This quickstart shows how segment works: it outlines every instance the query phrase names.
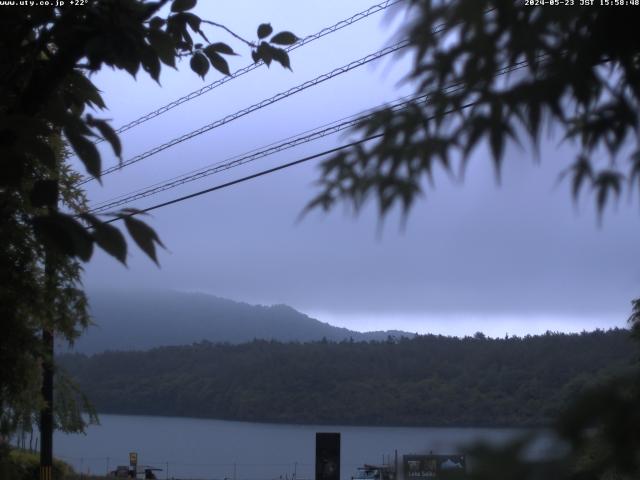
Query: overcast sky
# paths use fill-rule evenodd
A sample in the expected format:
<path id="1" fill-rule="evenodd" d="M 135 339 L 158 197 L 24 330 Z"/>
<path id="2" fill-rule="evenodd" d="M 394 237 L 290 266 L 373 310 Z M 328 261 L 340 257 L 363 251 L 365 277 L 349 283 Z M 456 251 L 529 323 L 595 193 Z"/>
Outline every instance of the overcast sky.
<path id="1" fill-rule="evenodd" d="M 366 208 L 357 218 L 341 207 L 328 214 L 315 212 L 296 222 L 303 207 L 314 195 L 319 163 L 309 163 L 153 212 L 150 222 L 169 249 L 160 253 L 160 269 L 132 246 L 128 269 L 100 252 L 86 265 L 85 284 L 88 288 L 156 288 L 198 291 L 251 303 L 270 304 L 285 303 L 320 320 L 358 330 L 397 329 L 458 335 L 483 331 L 493 336 L 625 326 L 631 299 L 640 295 L 640 271 L 638 259 L 640 213 L 638 198 L 626 199 L 608 210 L 600 228 L 589 197 L 574 206 L 566 183 L 556 184 L 557 176 L 573 158 L 573 147 L 554 138 L 544 141 L 540 164 L 536 164 L 530 151 L 509 147 L 501 187 L 497 186 L 489 158 L 481 150 L 473 159 L 463 184 L 438 174 L 435 188 L 413 209 L 405 229 L 394 214 L 387 218 L 381 230 L 374 208 Z M 92 204 L 147 186 L 393 100 L 411 92 L 411 87 L 397 84 L 410 65 L 410 57 L 394 57 L 352 71 L 177 146 L 104 178 L 103 187 L 92 181 L 88 189 Z M 122 135 L 125 159 L 389 45 L 403 16 L 391 20 L 380 13 L 292 52 L 293 73 L 276 66 L 259 68 Z M 291 30 L 303 38 L 371 6 L 371 0 L 329 1 L 235 1 L 202 2 L 196 11 L 200 16 L 223 23 L 249 39 L 255 39 L 255 26 L 269 21 L 276 31 Z M 162 88 L 141 74 L 136 82 L 121 72 L 102 71 L 94 78 L 111 110 L 104 114 L 116 127 L 215 80 L 218 73 L 210 72 L 204 83 L 184 63 L 178 72 L 163 69 Z M 325 138 L 133 203 L 140 209 L 347 142 L 348 134 Z M 241 55 L 230 60 L 232 71 L 251 63 L 249 50 L 220 31 L 210 30 L 210 37 L 230 43 Z M 102 149 L 106 167 L 117 162 L 106 147 Z"/>

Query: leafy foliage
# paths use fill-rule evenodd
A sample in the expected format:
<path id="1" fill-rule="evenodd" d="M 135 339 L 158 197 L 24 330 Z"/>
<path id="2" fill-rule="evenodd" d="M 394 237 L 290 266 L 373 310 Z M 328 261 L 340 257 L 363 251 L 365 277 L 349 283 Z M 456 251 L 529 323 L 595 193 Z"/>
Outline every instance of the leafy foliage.
<path id="1" fill-rule="evenodd" d="M 103 159 L 95 145 L 99 139 L 108 141 L 116 157 L 121 158 L 122 147 L 119 137 L 108 121 L 94 115 L 107 107 L 90 77 L 105 66 L 124 71 L 134 77 L 142 70 L 158 82 L 163 65 L 175 67 L 183 57 L 188 57 L 191 68 L 204 79 L 211 66 L 226 75 L 230 73 L 224 55 L 235 55 L 233 48 L 222 42 L 211 43 L 202 29 L 204 23 L 222 27 L 238 38 L 226 27 L 203 20 L 190 11 L 198 4 L 196 0 L 91 0 L 81 7 L 5 8 L 0 19 L 0 232 L 0 364 L 12 367 L 0 369 L 0 425 L 10 429 L 16 418 L 27 418 L 42 405 L 39 388 L 41 360 L 48 360 L 39 336 L 43 329 L 55 332 L 57 338 L 72 342 L 89 323 L 85 296 L 80 287 L 80 261 L 90 261 L 96 245 L 125 265 L 128 251 L 124 234 L 102 218 L 88 213 L 83 191 L 78 188 L 79 175 L 72 171 L 66 160 L 73 152 L 91 177 L 100 180 Z M 156 248 L 163 245 L 155 231 L 133 215 L 141 213 L 133 210 L 123 210 L 109 214 L 123 219 L 127 231 L 134 241 L 154 262 L 158 263 Z M 81 394 L 68 384 L 59 381 L 59 428 L 76 431 L 85 424 L 75 407 L 84 403 Z M 158 16 L 161 8 L 171 4 L 166 18 Z M 201 37 L 207 46 L 194 42 L 194 36 Z M 289 68 L 287 54 L 279 62 Z M 71 152 L 63 153 L 63 142 L 70 146 Z"/>
<path id="2" fill-rule="evenodd" d="M 10 449 L 9 445 L 0 444 L 0 477 L 4 480 L 29 480 L 39 478 L 39 459 L 38 454 L 18 449 Z M 75 473 L 70 465 L 58 459 L 54 459 L 52 473 L 52 480 L 63 480 L 75 477 Z"/>
<path id="3" fill-rule="evenodd" d="M 251 47 L 254 58 L 269 64 L 273 59 L 290 69 L 289 58 L 285 51 L 262 39 L 273 33 L 268 23 L 258 27 L 259 45 L 240 38 L 224 26 L 200 18 L 190 11 L 196 6 L 196 0 L 183 0 L 148 2 L 137 0 L 90 1 L 82 8 L 7 9 L 2 18 L 2 51 L 3 59 L 0 108 L 0 149 L 4 158 L 11 159 L 0 166 L 0 196 L 27 195 L 40 207 L 52 198 L 54 169 L 53 153 L 44 138 L 54 132 L 62 131 L 66 140 L 91 176 L 100 180 L 103 159 L 95 145 L 95 139 L 106 139 L 117 157 L 121 158 L 122 146 L 117 134 L 107 121 L 84 111 L 88 108 L 102 110 L 107 107 L 89 76 L 105 66 L 123 70 L 135 77 L 141 69 L 158 82 L 163 64 L 174 68 L 180 58 L 189 57 L 190 68 L 204 79 L 211 67 L 225 75 L 231 74 L 225 55 L 235 55 L 234 50 L 224 42 L 210 42 L 202 27 L 207 24 L 222 27 Z M 40 239 L 64 254 L 89 261 L 95 244 L 124 263 L 127 253 L 119 237 L 97 217 L 86 217 L 80 211 L 56 212 L 45 210 L 29 218 Z M 135 231 L 134 241 L 157 263 L 154 246 L 161 243 L 153 230 L 128 220 L 127 226 Z M 281 32 L 274 37 L 280 45 L 294 43 L 298 38 L 290 32 Z M 165 18 L 158 16 L 160 9 L 169 2 L 171 9 Z M 136 213 L 121 211 L 116 215 L 129 218 Z M 201 37 L 205 44 L 195 42 L 195 36 Z"/>
<path id="4" fill-rule="evenodd" d="M 15 195 L 7 198 L 0 212 L 0 247 L 3 253 L 0 257 L 0 315 L 2 319 L 0 326 L 0 363 L 11 368 L 0 368 L 0 436 L 4 436 L 17 428 L 29 432 L 37 422 L 37 413 L 43 405 L 40 393 L 42 359 L 51 359 L 42 344 L 41 333 L 43 329 L 55 331 L 59 341 L 73 342 L 88 325 L 87 300 L 79 285 L 81 267 L 76 259 L 57 253 L 39 241 L 38 231 L 32 230 L 30 217 L 43 209 L 43 204 L 60 198 L 62 207 L 74 206 L 81 209 L 85 204 L 83 193 L 72 186 L 80 178 L 61 162 L 64 154 L 60 137 L 53 136 L 47 141 L 59 164 L 57 181 L 39 181 L 44 191 L 33 189 L 30 199 Z M 79 403 L 59 389 L 56 397 L 66 401 L 54 404 L 54 417 L 57 427 L 67 431 L 81 431 L 86 425 L 81 415 L 87 404 Z M 36 217 L 57 219 L 57 211 L 50 217 Z M 81 227 L 81 235 L 89 235 Z M 46 261 L 47 273 L 42 268 Z"/>
<path id="5" fill-rule="evenodd" d="M 517 426 L 550 425 L 561 410 L 590 386 L 606 381 L 612 374 L 631 370 L 636 352 L 627 329 L 578 335 L 550 334 L 534 337 L 496 339 L 469 337 L 461 339 L 431 335 L 377 342 L 340 342 L 287 343 L 259 341 L 238 345 L 201 343 L 190 346 L 157 348 L 146 352 L 109 352 L 92 356 L 67 355 L 57 358 L 102 412 L 139 414 L 196 416 L 256 421 L 371 425 L 382 424 L 459 426 Z"/>
<path id="6" fill-rule="evenodd" d="M 603 8 L 576 5 L 569 8 L 550 8 L 505 0 L 411 0 L 412 21 L 405 31 L 415 58 L 409 78 L 416 86 L 417 93 L 431 93 L 428 102 L 416 102 L 411 109 L 401 112 L 384 109 L 360 124 L 355 130 L 364 137 L 380 135 L 366 147 L 358 146 L 327 160 L 323 165 L 319 193 L 307 208 L 329 209 L 338 201 L 348 201 L 357 211 L 369 197 L 374 197 L 382 216 L 394 205 L 400 205 L 405 213 L 426 187 L 425 178 L 430 179 L 435 167 L 453 174 L 454 160 L 460 159 L 460 171 L 464 172 L 472 153 L 483 143 L 488 144 L 496 173 L 500 174 L 507 142 L 529 140 L 536 148 L 545 124 L 576 145 L 576 162 L 567 172 L 572 178 L 574 199 L 584 187 L 591 187 L 599 214 L 625 190 L 639 186 L 640 134 L 640 40 L 634 29 L 639 12 L 632 8 Z M 446 24 L 445 34 L 432 34 L 433 27 Z M 498 74 L 511 68 L 519 69 L 505 77 Z"/>

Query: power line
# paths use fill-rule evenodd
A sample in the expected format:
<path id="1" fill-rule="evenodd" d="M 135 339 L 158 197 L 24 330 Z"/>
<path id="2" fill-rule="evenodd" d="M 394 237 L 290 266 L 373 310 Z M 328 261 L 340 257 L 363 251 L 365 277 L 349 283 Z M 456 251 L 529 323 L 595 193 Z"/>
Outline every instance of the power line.
<path id="1" fill-rule="evenodd" d="M 162 144 L 120 163 L 120 164 L 106 169 L 101 172 L 102 176 L 109 174 L 159 153 L 164 150 L 240 118 L 307 89 L 366 64 L 399 50 L 409 45 L 408 39 L 397 43 L 338 68 L 283 92 L 277 94 L 273 96 L 213 122 Z M 92 177 L 86 177 L 79 181 L 78 185 L 82 185 L 96 179 Z"/>
<path id="2" fill-rule="evenodd" d="M 122 133 L 163 114 L 180 105 L 196 98 L 263 65 L 262 61 L 250 64 L 199 89 L 191 92 L 155 110 L 143 115 L 136 119 L 116 129 L 116 133 Z M 363 11 L 359 12 L 348 18 L 340 21 L 333 25 L 322 29 L 314 34 L 309 35 L 285 49 L 289 52 L 308 44 L 318 39 L 342 29 L 370 16 L 376 13 L 384 10 L 403 0 L 387 0 L 387 1 L 374 5 Z M 94 143 L 99 143 L 104 140 L 101 138 Z"/>
<path id="3" fill-rule="evenodd" d="M 109 174 L 154 155 L 166 149 L 190 139 L 270 105 L 321 83 L 390 54 L 408 46 L 411 42 L 406 39 L 389 46 L 315 78 L 288 90 L 277 94 L 216 121 L 153 148 L 116 165 L 101 171 L 102 176 Z M 434 36 L 447 28 L 447 24 L 443 23 L 431 29 Z M 94 177 L 86 177 L 79 181 L 77 185 L 82 185 L 96 179 Z"/>
<path id="4" fill-rule="evenodd" d="M 359 140 L 314 154 L 268 169 L 231 181 L 190 194 L 183 196 L 142 209 L 137 209 L 133 212 L 129 212 L 115 217 L 104 222 L 105 223 L 112 223 L 118 220 L 146 213 L 167 206 L 177 203 L 238 184 L 263 176 L 288 168 L 343 150 L 359 145 L 384 136 L 384 132 L 379 134 L 372 135 Z M 473 102 L 443 113 L 447 114 L 467 108 L 478 102 Z"/>
<path id="5" fill-rule="evenodd" d="M 284 164 L 265 170 L 231 181 L 212 187 L 187 195 L 154 205 L 150 207 L 125 214 L 117 216 L 104 222 L 105 223 L 111 223 L 121 219 L 145 213 L 209 193 L 222 189 L 282 170 L 333 153 L 382 137 L 385 133 L 381 133 L 352 142 L 348 144 L 330 149 Z"/>
<path id="6" fill-rule="evenodd" d="M 251 162 L 256 160 L 341 131 L 355 125 L 369 116 L 374 111 L 382 106 L 378 106 L 361 113 L 349 116 L 270 144 L 214 163 L 207 166 L 140 189 L 97 204 L 90 211 L 94 213 L 158 193 L 165 190 L 194 181 L 219 172 Z M 406 105 L 408 101 L 401 99 L 392 108 Z M 422 95 L 411 99 L 415 101 L 427 95 Z"/>
<path id="7" fill-rule="evenodd" d="M 99 203 L 90 210 L 91 213 L 99 213 L 111 208 L 115 208 L 133 201 L 148 197 L 159 193 L 245 164 L 289 149 L 347 129 L 366 119 L 381 106 L 378 106 L 357 114 L 341 119 L 270 144 L 207 166 L 149 186 Z M 400 111 L 406 108 L 411 102 L 428 102 L 433 92 L 414 96 L 409 96 L 398 99 L 388 107 L 395 111 Z M 524 68 L 529 64 L 523 61 L 501 69 L 494 75 L 497 77 Z M 442 88 L 441 93 L 451 94 L 463 88 L 461 82 Z"/>
<path id="8" fill-rule="evenodd" d="M 289 149 L 339 132 L 355 126 L 360 122 L 370 117 L 375 110 L 383 106 L 382 105 L 357 114 L 347 117 L 288 138 L 231 158 L 213 164 L 208 166 L 138 190 L 100 203 L 91 208 L 90 213 L 97 213 L 174 188 L 206 177 Z M 399 111 L 406 108 L 411 102 L 428 101 L 429 94 L 424 94 L 408 99 L 400 99 L 393 104 L 389 106 L 393 111 Z"/>
<path id="9" fill-rule="evenodd" d="M 119 215 L 104 222 L 111 223 L 123 218 L 130 217 L 145 213 L 193 198 L 238 184 L 288 168 L 307 162 L 311 160 L 356 146 L 384 136 L 384 132 L 363 138 L 359 140 L 314 154 L 268 169 L 231 181 L 190 194 L 183 196 L 142 209 L 137 209 L 135 212 Z M 526 61 L 522 61 L 510 66 L 504 67 L 496 72 L 495 76 L 501 76 L 525 68 L 530 64 Z M 477 100 L 444 112 L 437 116 L 447 115 L 451 113 L 465 109 L 477 104 Z M 545 58 L 547 55 L 542 55 L 535 60 L 538 61 Z M 460 83 L 447 87 L 448 89 L 456 86 L 460 87 Z M 427 119 L 430 120 L 436 118 L 435 114 Z"/>

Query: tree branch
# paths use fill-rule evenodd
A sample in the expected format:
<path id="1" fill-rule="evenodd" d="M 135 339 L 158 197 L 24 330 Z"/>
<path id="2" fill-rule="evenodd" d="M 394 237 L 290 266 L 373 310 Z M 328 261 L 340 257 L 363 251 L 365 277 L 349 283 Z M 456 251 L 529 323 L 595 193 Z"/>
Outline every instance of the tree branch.
<path id="1" fill-rule="evenodd" d="M 255 43 L 247 40 L 237 34 L 224 25 L 211 21 L 202 19 L 202 22 L 216 27 L 224 29 L 226 31 L 234 37 L 247 45 L 252 48 L 256 48 L 257 47 Z"/>

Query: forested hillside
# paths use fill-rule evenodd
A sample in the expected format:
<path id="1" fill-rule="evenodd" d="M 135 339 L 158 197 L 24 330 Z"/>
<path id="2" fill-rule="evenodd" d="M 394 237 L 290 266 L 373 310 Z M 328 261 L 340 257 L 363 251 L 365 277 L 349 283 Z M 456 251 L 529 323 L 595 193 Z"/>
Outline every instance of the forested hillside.
<path id="1" fill-rule="evenodd" d="M 461 339 L 431 335 L 383 342 L 346 342 L 284 343 L 259 341 L 238 345 L 202 343 L 189 346 L 157 348 L 146 352 L 109 352 L 88 357 L 79 354 L 59 356 L 59 364 L 74 376 L 100 412 L 109 413 L 187 416 L 269 422 L 457 426 L 521 426 L 544 425 L 561 409 L 569 397 L 614 372 L 629 370 L 639 351 L 625 329 L 569 335 L 565 334 L 489 339 L 479 334 Z"/>
<path id="2" fill-rule="evenodd" d="M 94 324 L 79 338 L 74 346 L 74 351 L 89 354 L 110 350 L 144 350 L 160 346 L 189 344 L 202 341 L 240 343 L 259 339 L 285 341 L 310 341 L 326 339 L 337 341 L 352 338 L 356 340 L 383 340 L 389 335 L 412 335 L 405 332 L 358 332 L 321 322 L 285 305 L 262 306 L 249 304 L 200 293 L 189 293 L 173 291 L 122 291 L 112 290 L 90 292 L 91 313 Z"/>

